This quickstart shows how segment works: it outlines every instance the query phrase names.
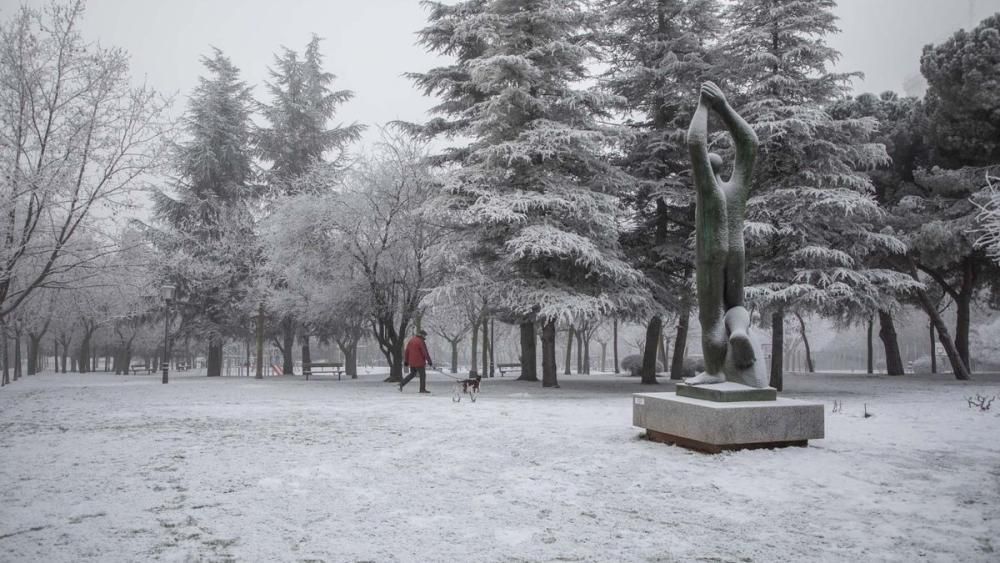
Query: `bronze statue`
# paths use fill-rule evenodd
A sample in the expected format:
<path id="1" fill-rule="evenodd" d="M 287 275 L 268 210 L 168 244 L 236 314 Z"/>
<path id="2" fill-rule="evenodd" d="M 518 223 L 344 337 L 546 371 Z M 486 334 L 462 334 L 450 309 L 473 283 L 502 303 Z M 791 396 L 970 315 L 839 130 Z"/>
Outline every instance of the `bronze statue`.
<path id="1" fill-rule="evenodd" d="M 745 212 L 759 140 L 753 130 L 730 106 L 720 88 L 712 82 L 706 82 L 701 88 L 699 104 L 688 131 L 688 143 L 693 165 L 693 175 L 696 191 L 696 281 L 705 368 L 704 372 L 685 380 L 691 386 L 729 381 L 757 388 L 768 387 L 768 378 L 761 361 L 761 350 L 750 334 L 750 315 L 744 306 L 745 250 L 743 232 Z M 721 178 L 722 157 L 708 151 L 708 124 L 709 110 L 715 111 L 722 119 L 735 143 L 735 161 L 733 171 L 727 182 Z"/>

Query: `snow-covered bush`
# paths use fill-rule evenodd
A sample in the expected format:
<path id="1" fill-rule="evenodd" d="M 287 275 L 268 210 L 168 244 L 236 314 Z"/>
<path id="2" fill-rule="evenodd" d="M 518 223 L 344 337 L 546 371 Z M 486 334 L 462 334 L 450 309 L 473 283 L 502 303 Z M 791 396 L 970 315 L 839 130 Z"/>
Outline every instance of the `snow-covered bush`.
<path id="1" fill-rule="evenodd" d="M 634 354 L 625 357 L 621 362 L 621 368 L 628 371 L 631 376 L 639 376 L 642 365 L 642 355 L 638 354 Z M 663 372 L 663 365 L 657 360 L 656 367 L 656 372 Z"/>
<path id="2" fill-rule="evenodd" d="M 684 358 L 681 377 L 694 377 L 696 374 L 705 370 L 704 358 L 694 358 L 688 357 Z"/>

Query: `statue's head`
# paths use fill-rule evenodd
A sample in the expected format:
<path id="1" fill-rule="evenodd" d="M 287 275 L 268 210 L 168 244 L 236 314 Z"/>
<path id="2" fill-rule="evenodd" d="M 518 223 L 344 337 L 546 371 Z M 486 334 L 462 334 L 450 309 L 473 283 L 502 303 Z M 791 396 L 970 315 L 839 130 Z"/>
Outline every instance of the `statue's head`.
<path id="1" fill-rule="evenodd" d="M 713 173 L 718 177 L 720 177 L 722 173 L 723 160 L 721 156 L 715 153 L 709 153 L 709 161 L 713 170 Z"/>

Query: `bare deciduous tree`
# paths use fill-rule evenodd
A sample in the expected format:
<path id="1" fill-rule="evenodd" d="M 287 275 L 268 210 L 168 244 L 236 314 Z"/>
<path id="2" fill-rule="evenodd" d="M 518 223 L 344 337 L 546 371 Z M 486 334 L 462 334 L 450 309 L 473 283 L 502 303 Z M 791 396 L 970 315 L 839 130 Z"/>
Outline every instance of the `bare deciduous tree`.
<path id="1" fill-rule="evenodd" d="M 164 115 L 167 102 L 148 86 L 132 87 L 125 51 L 106 48 L 85 41 L 78 30 L 84 3 L 78 1 L 65 5 L 53 4 L 41 11 L 23 6 L 0 29 L 0 191 L 0 319 L 14 310 L 35 291 L 48 285 L 53 280 L 115 250 L 115 243 L 95 236 L 94 220 L 118 211 L 160 161 L 162 142 L 169 128 Z M 72 243 L 89 230 L 91 243 L 73 247 Z"/>

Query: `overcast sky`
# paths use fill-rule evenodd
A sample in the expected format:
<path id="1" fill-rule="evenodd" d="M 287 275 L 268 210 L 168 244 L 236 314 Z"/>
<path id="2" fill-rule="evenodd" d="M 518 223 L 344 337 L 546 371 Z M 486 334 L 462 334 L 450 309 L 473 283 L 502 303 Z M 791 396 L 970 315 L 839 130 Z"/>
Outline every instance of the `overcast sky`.
<path id="1" fill-rule="evenodd" d="M 214 45 L 229 55 L 250 84 L 260 84 L 268 78 L 266 69 L 280 45 L 302 50 L 313 32 L 325 38 L 326 67 L 339 78 L 334 87 L 355 90 L 356 98 L 341 108 L 339 118 L 346 122 L 356 121 L 370 125 L 398 119 L 421 120 L 433 102 L 418 93 L 402 75 L 406 71 L 424 71 L 438 62 L 415 43 L 415 32 L 426 23 L 426 11 L 414 0 L 90 0 L 83 27 L 86 37 L 127 49 L 131 53 L 134 76 L 143 77 L 163 92 L 179 93 L 178 108 L 185 108 L 186 98 L 203 70 L 198 60 Z M 943 40 L 955 31 L 1000 10 L 1000 0 L 840 0 L 838 11 L 842 33 L 829 40 L 843 55 L 837 70 L 865 72 L 866 79 L 855 86 L 860 91 L 902 90 L 905 77 L 917 74 L 922 45 Z M 0 6 L 7 15 L 18 3 L 13 0 L 0 0 Z M 29 4 L 40 5 L 42 0 L 29 0 Z"/>

